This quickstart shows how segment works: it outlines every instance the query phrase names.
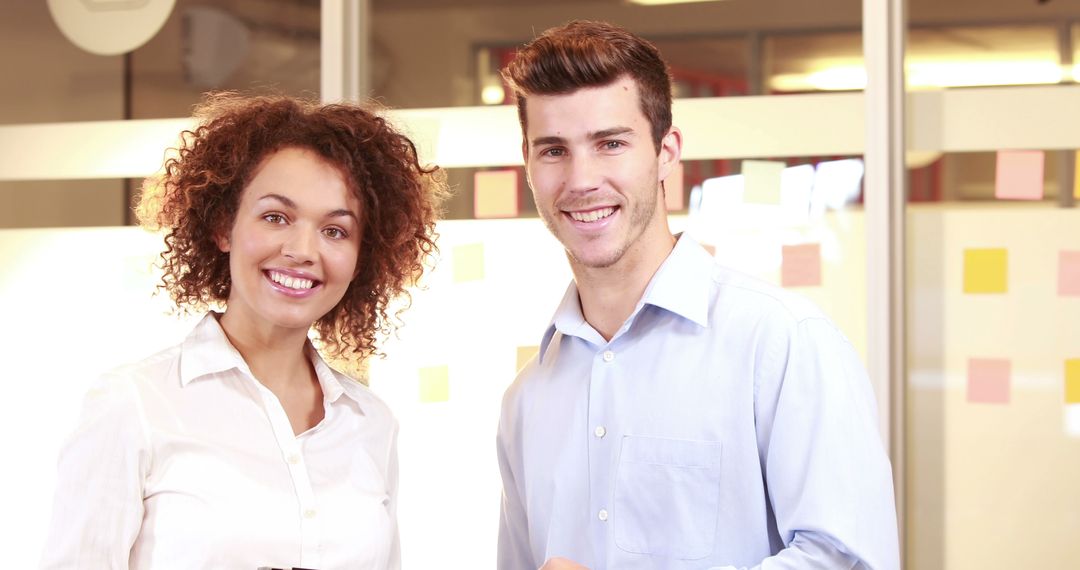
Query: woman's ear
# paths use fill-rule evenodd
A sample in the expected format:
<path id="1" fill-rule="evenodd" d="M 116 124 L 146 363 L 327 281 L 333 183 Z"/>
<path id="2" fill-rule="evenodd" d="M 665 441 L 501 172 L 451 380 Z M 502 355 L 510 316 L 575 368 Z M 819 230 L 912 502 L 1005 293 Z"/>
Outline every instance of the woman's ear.
<path id="1" fill-rule="evenodd" d="M 230 252 L 231 246 L 228 235 L 223 232 L 217 231 L 214 235 L 214 240 L 216 244 L 221 252 L 226 253 Z"/>

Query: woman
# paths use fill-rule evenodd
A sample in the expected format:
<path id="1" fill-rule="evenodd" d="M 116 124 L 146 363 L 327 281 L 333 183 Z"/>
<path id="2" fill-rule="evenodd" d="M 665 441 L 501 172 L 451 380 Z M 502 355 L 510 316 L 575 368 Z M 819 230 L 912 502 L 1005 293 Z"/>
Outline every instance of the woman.
<path id="1" fill-rule="evenodd" d="M 87 396 L 80 425 L 61 454 L 54 518 L 42 565 L 51 568 L 398 568 L 396 424 L 387 407 L 366 387 L 329 368 L 307 338 L 312 330 L 325 353 L 356 361 L 375 353 L 375 339 L 395 326 L 387 306 L 417 278 L 433 248 L 436 201 L 444 186 L 439 172 L 419 166 L 414 145 L 374 114 L 356 105 L 318 105 L 283 97 L 244 98 L 211 95 L 197 113 L 201 126 L 185 134 L 178 156 L 166 162 L 163 176 L 148 183 L 139 208 L 144 227 L 166 230 L 162 285 L 180 308 L 199 310 L 224 305 L 224 313 L 208 312 L 182 344 L 108 374 Z"/>

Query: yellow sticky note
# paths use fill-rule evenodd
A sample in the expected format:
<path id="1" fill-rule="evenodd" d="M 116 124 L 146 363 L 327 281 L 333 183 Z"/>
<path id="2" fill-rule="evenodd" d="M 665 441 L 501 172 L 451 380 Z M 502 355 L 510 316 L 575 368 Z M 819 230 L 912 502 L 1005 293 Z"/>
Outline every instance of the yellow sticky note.
<path id="1" fill-rule="evenodd" d="M 786 163 L 775 161 L 745 160 L 742 164 L 742 172 L 744 184 L 744 202 L 750 203 L 781 204 L 781 183 L 783 171 L 786 167 Z"/>
<path id="2" fill-rule="evenodd" d="M 1007 293 L 1007 278 L 1008 256 L 1007 250 L 1003 248 L 987 248 L 985 249 L 965 249 L 964 254 L 963 289 L 964 293 Z"/>
<path id="3" fill-rule="evenodd" d="M 1073 404 L 1080 404 L 1080 358 L 1066 360 L 1065 365 L 1065 397 L 1066 403 Z"/>
<path id="4" fill-rule="evenodd" d="M 517 346 L 516 363 L 517 363 L 516 368 L 519 372 L 525 365 L 539 350 L 539 346 Z"/>
<path id="5" fill-rule="evenodd" d="M 452 251 L 453 261 L 453 277 L 455 283 L 484 280 L 484 251 L 482 243 L 471 244 L 454 247 Z"/>
<path id="6" fill-rule="evenodd" d="M 449 400 L 449 378 L 448 367 L 444 365 L 442 366 L 436 366 L 420 368 L 419 373 L 420 388 L 419 393 L 419 398 L 422 403 L 444 402 Z"/>
<path id="7" fill-rule="evenodd" d="M 679 162 L 663 183 L 666 210 L 669 212 L 682 210 L 685 206 L 684 201 L 684 180 L 683 176 L 684 168 L 682 162 Z"/>
<path id="8" fill-rule="evenodd" d="M 479 171 L 474 174 L 474 217 L 478 219 L 491 218 L 511 218 L 519 215 L 518 191 L 518 172 L 514 169 L 505 169 L 490 171 Z"/>

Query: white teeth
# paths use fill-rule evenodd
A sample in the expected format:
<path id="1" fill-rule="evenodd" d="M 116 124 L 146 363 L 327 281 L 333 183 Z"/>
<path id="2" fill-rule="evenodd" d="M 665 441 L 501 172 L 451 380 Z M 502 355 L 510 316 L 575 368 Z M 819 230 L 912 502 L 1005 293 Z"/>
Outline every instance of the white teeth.
<path id="1" fill-rule="evenodd" d="M 607 217 L 614 213 L 615 209 L 614 207 L 609 207 L 587 212 L 569 212 L 570 215 L 574 220 L 582 222 L 593 222 Z"/>
<path id="2" fill-rule="evenodd" d="M 314 281 L 307 279 L 291 277 L 277 272 L 270 272 L 270 276 L 271 280 L 288 288 L 295 289 L 311 289 L 314 285 Z"/>

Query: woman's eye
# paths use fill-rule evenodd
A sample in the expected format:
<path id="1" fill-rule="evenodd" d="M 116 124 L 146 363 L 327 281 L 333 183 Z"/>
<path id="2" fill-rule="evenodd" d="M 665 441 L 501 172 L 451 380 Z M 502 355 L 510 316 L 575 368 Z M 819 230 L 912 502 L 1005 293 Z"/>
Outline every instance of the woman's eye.
<path id="1" fill-rule="evenodd" d="M 279 224 L 284 223 L 285 220 L 283 215 L 278 214 L 270 213 L 272 214 L 267 214 L 263 216 L 264 220 L 272 224 Z"/>
<path id="2" fill-rule="evenodd" d="M 324 230 L 325 235 L 333 239 L 341 239 L 347 237 L 347 234 L 341 229 L 332 227 Z"/>

